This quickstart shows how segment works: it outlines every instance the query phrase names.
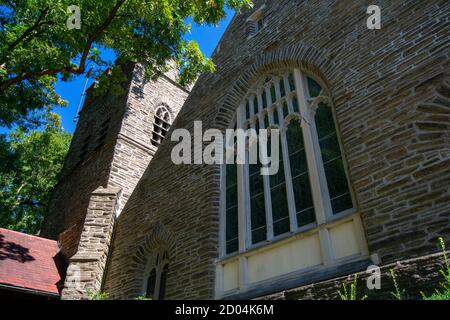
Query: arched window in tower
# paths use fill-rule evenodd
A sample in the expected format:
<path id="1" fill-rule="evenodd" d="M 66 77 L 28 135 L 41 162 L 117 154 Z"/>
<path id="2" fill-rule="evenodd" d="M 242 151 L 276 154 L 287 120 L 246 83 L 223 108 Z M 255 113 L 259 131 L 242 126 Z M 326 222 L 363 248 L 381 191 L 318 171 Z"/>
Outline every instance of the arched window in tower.
<path id="1" fill-rule="evenodd" d="M 161 106 L 156 109 L 154 118 L 152 138 L 151 141 L 154 146 L 159 146 L 165 138 L 167 133 L 170 128 L 172 121 L 172 117 L 170 112 L 166 106 Z"/>
<path id="2" fill-rule="evenodd" d="M 165 297 L 167 276 L 169 268 L 169 261 L 167 251 L 161 251 L 152 256 L 148 263 L 144 286 L 145 298 L 153 300 L 163 300 Z"/>
<path id="3" fill-rule="evenodd" d="M 274 175 L 266 176 L 261 174 L 262 162 L 224 165 L 222 185 L 224 192 L 221 208 L 221 258 L 218 263 L 218 291 L 219 296 L 277 277 L 307 270 L 314 266 L 325 269 L 346 262 L 367 258 L 368 253 L 359 215 L 353 201 L 330 97 L 319 81 L 297 69 L 277 71 L 264 75 L 248 92 L 237 109 L 232 128 L 256 130 L 258 136 L 263 128 L 268 130 L 268 149 L 270 159 L 270 144 L 272 139 L 271 130 L 279 129 L 280 154 L 276 157 L 279 169 Z M 249 143 L 246 143 L 246 159 L 249 160 Z M 263 152 L 257 142 L 259 161 Z"/>

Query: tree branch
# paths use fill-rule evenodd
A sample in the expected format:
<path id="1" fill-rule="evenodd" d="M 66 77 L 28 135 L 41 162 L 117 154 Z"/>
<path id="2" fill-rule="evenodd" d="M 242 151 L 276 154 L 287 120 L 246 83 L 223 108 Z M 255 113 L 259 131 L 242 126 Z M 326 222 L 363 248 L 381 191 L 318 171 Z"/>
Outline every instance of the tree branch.
<path id="1" fill-rule="evenodd" d="M 46 22 L 42 23 L 41 21 L 46 17 L 49 11 L 49 8 L 45 8 L 41 13 L 40 15 L 33 25 L 28 28 L 25 32 L 12 43 L 9 45 L 5 52 L 4 56 L 1 58 L 0 63 L 4 62 L 7 58 L 9 53 L 13 50 L 23 41 L 28 37 L 41 26 L 52 22 Z"/>
<path id="2" fill-rule="evenodd" d="M 20 82 L 31 79 L 41 77 L 47 75 L 56 75 L 60 73 L 69 73 L 77 75 L 83 74 L 86 68 L 86 62 L 88 58 L 89 53 L 93 44 L 109 26 L 112 22 L 116 16 L 120 8 L 125 2 L 127 0 L 118 0 L 105 20 L 94 31 L 88 38 L 87 42 L 81 54 L 80 62 L 78 66 L 69 66 L 32 72 L 26 72 L 22 74 L 15 77 L 9 79 L 0 84 L 0 94 L 13 85 Z"/>

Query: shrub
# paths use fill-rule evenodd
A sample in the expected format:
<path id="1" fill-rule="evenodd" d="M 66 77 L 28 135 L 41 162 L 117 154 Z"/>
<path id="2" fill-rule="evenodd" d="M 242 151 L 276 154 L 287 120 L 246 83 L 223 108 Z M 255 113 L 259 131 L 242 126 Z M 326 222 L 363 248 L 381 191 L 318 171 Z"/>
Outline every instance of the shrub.
<path id="1" fill-rule="evenodd" d="M 142 295 L 137 297 L 133 300 L 145 301 L 143 300 L 153 300 L 149 298 L 148 298 L 144 295 Z"/>
<path id="2" fill-rule="evenodd" d="M 343 286 L 343 291 L 338 290 L 338 294 L 342 301 L 343 300 L 365 300 L 367 299 L 367 295 L 362 296 L 364 297 L 358 298 L 357 295 L 357 274 L 354 274 L 354 279 L 350 286 L 350 292 L 348 292 L 346 283 L 344 282 L 342 286 Z"/>
<path id="3" fill-rule="evenodd" d="M 448 258 L 446 252 L 445 244 L 443 238 L 439 238 L 440 245 L 443 252 L 444 260 L 444 265 L 440 272 L 444 279 L 444 281 L 439 284 L 440 289 L 436 289 L 432 295 L 428 296 L 421 292 L 423 300 L 450 300 L 450 266 Z"/>
<path id="4" fill-rule="evenodd" d="M 391 269 L 390 272 L 391 277 L 393 280 L 394 285 L 395 289 L 395 293 L 391 291 L 391 295 L 397 300 L 402 300 L 402 298 L 405 294 L 405 290 L 401 290 L 397 282 L 396 276 L 394 272 L 394 269 Z"/>
<path id="5" fill-rule="evenodd" d="M 96 292 L 88 291 L 88 300 L 108 300 L 109 298 L 109 297 L 108 293 L 103 292 L 99 291 Z"/>

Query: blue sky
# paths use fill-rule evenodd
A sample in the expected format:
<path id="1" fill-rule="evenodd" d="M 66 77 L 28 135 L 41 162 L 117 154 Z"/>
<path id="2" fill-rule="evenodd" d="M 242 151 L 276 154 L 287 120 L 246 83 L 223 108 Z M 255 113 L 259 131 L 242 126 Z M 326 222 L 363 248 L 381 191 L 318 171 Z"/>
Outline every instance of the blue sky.
<path id="1" fill-rule="evenodd" d="M 74 119 L 86 79 L 83 77 L 78 77 L 69 82 L 63 82 L 61 81 L 56 84 L 56 91 L 60 94 L 62 98 L 68 101 L 68 106 L 61 108 L 56 108 L 55 111 L 62 116 L 62 124 L 64 129 L 72 133 L 75 129 L 76 124 Z M 228 11 L 226 19 L 221 22 L 217 27 L 211 26 L 203 26 L 193 25 L 191 33 L 185 37 L 189 40 L 195 40 L 198 42 L 201 49 L 204 54 L 209 57 L 213 52 L 216 46 L 234 15 L 234 11 Z M 111 56 L 113 55 L 107 52 L 106 56 Z"/>

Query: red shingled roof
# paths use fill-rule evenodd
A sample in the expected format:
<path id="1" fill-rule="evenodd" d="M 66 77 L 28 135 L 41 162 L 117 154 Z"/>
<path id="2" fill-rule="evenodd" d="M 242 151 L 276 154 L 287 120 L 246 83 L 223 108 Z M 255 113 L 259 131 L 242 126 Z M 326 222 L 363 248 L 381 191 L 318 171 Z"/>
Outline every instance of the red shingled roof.
<path id="1" fill-rule="evenodd" d="M 57 254 L 59 249 L 56 241 L 46 239 L 25 234 L 18 232 L 0 228 L 0 287 L 6 286 L 18 289 L 27 289 L 42 292 L 42 294 L 59 294 L 57 285 L 61 278 L 56 262 L 54 258 Z"/>

